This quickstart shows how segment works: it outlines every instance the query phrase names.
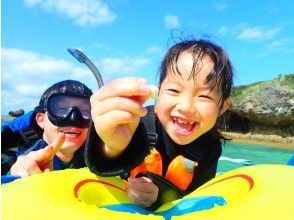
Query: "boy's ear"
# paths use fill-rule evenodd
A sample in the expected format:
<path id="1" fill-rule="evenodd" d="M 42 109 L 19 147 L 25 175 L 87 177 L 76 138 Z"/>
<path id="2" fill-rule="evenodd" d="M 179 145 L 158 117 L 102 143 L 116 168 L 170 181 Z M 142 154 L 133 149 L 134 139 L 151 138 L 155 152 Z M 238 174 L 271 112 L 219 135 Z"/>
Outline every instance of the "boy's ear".
<path id="1" fill-rule="evenodd" d="M 38 112 L 35 117 L 35 119 L 40 128 L 44 129 L 45 114 L 45 113 Z"/>
<path id="2" fill-rule="evenodd" d="M 219 117 L 220 116 L 232 105 L 232 98 L 230 97 L 228 97 L 224 102 L 221 109 L 219 113 Z"/>

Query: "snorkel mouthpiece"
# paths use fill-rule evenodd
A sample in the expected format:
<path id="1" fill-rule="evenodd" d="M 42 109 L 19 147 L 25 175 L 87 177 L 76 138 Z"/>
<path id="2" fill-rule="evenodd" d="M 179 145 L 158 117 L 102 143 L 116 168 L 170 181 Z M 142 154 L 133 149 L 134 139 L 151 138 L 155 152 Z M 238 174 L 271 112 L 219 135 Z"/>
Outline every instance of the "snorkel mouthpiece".
<path id="1" fill-rule="evenodd" d="M 80 62 L 86 64 L 91 71 L 95 77 L 98 84 L 99 89 L 104 85 L 102 77 L 100 73 L 96 67 L 88 57 L 80 51 L 76 49 L 74 49 L 68 48 L 67 51 Z"/>
<path id="2" fill-rule="evenodd" d="M 85 61 L 85 55 L 81 52 L 76 49 L 73 49 L 69 48 L 67 49 L 70 54 L 76 58 L 79 62 L 84 63 Z"/>

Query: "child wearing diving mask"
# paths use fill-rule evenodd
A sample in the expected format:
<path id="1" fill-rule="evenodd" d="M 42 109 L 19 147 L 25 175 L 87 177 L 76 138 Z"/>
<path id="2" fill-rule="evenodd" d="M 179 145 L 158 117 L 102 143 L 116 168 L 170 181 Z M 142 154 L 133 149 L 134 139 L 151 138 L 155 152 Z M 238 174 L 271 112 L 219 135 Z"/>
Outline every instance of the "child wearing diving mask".
<path id="1" fill-rule="evenodd" d="M 144 120 L 145 116 L 151 112 L 142 106 L 152 95 L 152 90 L 143 78 L 123 78 L 115 80 L 103 87 L 91 97 L 92 117 L 95 126 L 91 127 L 85 151 L 85 159 L 87 165 L 93 173 L 104 176 L 119 175 L 127 176 L 127 195 L 136 204 L 152 210 L 166 202 L 178 199 L 188 194 L 215 176 L 219 157 L 222 151 L 221 143 L 225 140 L 217 130 L 217 120 L 230 106 L 230 94 L 233 81 L 233 70 L 230 60 L 222 48 L 211 42 L 204 40 L 188 40 L 179 43 L 170 48 L 161 63 L 159 81 L 159 95 L 153 110 L 154 115 Z M 157 138 L 152 140 L 148 128 L 153 121 Z"/>
<path id="2" fill-rule="evenodd" d="M 93 93 L 87 86 L 80 82 L 72 80 L 64 80 L 53 85 L 44 92 L 40 100 L 39 104 L 35 109 L 35 122 L 43 131 L 42 138 L 40 139 L 30 147 L 22 151 L 18 152 L 18 156 L 17 160 L 10 170 L 12 175 L 17 175 L 23 177 L 50 170 L 56 170 L 68 168 L 80 168 L 85 166 L 83 156 L 83 148 L 87 135 L 90 119 L 90 97 Z"/>

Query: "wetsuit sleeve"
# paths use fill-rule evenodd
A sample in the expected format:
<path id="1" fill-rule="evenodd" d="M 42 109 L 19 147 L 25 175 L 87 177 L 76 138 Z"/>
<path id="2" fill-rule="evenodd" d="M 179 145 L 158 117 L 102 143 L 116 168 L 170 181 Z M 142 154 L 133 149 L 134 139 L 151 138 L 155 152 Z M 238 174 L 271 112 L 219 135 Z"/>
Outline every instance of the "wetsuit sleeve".
<path id="1" fill-rule="evenodd" d="M 149 153 L 149 144 L 148 139 L 145 128 L 143 123 L 140 123 L 130 143 L 120 156 L 114 159 L 109 159 L 104 156 L 102 152 L 102 146 L 103 142 L 97 134 L 95 130 L 93 122 L 90 123 L 89 131 L 84 153 L 86 166 L 87 165 L 91 171 L 97 175 L 104 176 L 114 176 L 123 174 L 129 172 L 141 163 Z"/>

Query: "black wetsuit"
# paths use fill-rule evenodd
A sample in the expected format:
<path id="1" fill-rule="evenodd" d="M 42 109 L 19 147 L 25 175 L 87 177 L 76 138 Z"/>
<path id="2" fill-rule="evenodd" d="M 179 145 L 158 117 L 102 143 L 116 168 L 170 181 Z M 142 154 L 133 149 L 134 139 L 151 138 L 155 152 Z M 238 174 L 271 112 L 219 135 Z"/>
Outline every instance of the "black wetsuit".
<path id="1" fill-rule="evenodd" d="M 171 139 L 163 128 L 158 119 L 156 119 L 155 122 L 156 133 L 158 134 L 157 142 L 154 147 L 160 152 L 163 162 L 163 173 L 164 175 L 169 164 L 176 156 L 181 155 L 191 160 L 199 162 L 197 167 L 195 167 L 194 174 L 192 181 L 187 189 L 183 191 L 183 195 L 188 194 L 206 182 L 215 177 L 218 160 L 222 152 L 222 149 L 220 136 L 214 128 L 186 146 L 180 146 L 172 141 Z M 120 156 L 114 160 L 110 160 L 104 157 L 101 150 L 102 141 L 96 133 L 93 124 L 90 125 L 89 134 L 85 149 L 85 158 L 87 166 L 90 168 L 91 172 L 101 176 L 107 176 L 122 175 L 129 172 L 134 168 L 140 164 L 149 153 L 150 146 L 146 129 L 146 122 L 145 124 L 141 121 L 131 141 L 131 142 Z"/>

